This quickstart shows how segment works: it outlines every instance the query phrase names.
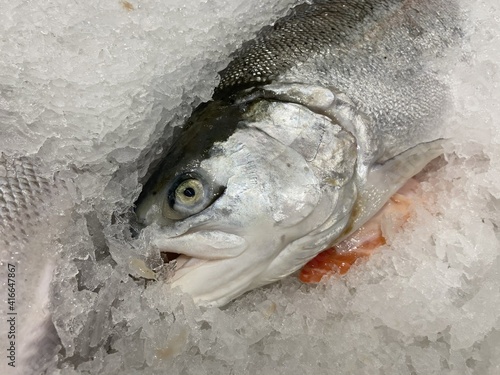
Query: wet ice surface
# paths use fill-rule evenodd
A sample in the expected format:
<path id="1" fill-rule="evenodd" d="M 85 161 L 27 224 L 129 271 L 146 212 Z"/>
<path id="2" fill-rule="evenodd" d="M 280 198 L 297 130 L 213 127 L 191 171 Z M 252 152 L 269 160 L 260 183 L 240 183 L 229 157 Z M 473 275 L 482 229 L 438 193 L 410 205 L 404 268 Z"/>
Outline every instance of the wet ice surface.
<path id="1" fill-rule="evenodd" d="M 500 170 L 499 45 L 500 6 L 492 0 L 468 2 L 470 46 L 458 53 L 460 62 L 450 73 L 455 109 L 446 124 L 453 141 L 447 148 L 446 162 L 436 163 L 423 177 L 422 189 L 432 204 L 420 208 L 406 229 L 366 263 L 353 268 L 346 276 L 316 287 L 302 284 L 293 277 L 246 294 L 223 309 L 195 307 L 189 297 L 145 279 L 160 262 L 141 242 L 131 239 L 126 216 L 140 189 L 138 182 L 164 142 L 197 104 L 210 98 L 219 70 L 227 64 L 229 53 L 262 26 L 281 16 L 294 1 L 245 2 L 241 1 L 188 2 L 124 1 L 100 2 L 96 0 L 81 2 L 50 1 L 40 5 L 18 1 L 8 3 L 0 16 L 0 81 L 1 151 L 11 155 L 36 155 L 51 169 L 66 172 L 67 183 L 76 188 L 71 196 L 75 205 L 68 211 L 55 200 L 53 226 L 43 229 L 55 232 L 52 246 L 35 242 L 34 249 L 58 261 L 52 309 L 54 322 L 63 346 L 57 366 L 47 372 L 58 374 L 239 373 L 334 374 L 497 374 L 500 370 L 500 278 L 499 249 Z M 35 287 L 28 279 L 25 288 Z"/>

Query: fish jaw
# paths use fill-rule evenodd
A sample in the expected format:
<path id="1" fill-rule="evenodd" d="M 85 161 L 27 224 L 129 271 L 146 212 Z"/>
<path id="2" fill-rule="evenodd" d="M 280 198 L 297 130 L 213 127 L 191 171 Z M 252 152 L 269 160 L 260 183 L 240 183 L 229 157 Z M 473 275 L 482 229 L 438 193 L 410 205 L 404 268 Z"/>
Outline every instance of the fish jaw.
<path id="1" fill-rule="evenodd" d="M 341 210 L 337 212 L 330 203 L 331 198 L 328 194 L 323 196 L 319 206 L 295 225 L 287 228 L 279 228 L 274 221 L 264 217 L 255 225 L 251 228 L 246 228 L 245 233 L 247 246 L 235 256 L 215 259 L 204 259 L 182 256 L 176 266 L 174 275 L 170 281 L 173 288 L 178 287 L 184 292 L 189 294 L 197 304 L 208 306 L 222 306 L 248 291 L 275 281 L 287 276 L 298 269 L 342 232 L 349 219 L 349 215 L 343 215 Z M 205 244 L 193 244 L 197 248 L 202 249 Z"/>
<path id="2" fill-rule="evenodd" d="M 248 246 L 235 257 L 231 257 L 215 259 L 208 259 L 190 258 L 176 267 L 174 275 L 170 281 L 172 289 L 178 287 L 184 292 L 189 294 L 197 304 L 208 306 L 222 306 L 250 289 L 249 285 L 262 273 L 280 250 L 280 245 L 274 237 L 274 233 L 267 224 L 262 223 L 251 229 L 247 228 L 246 234 Z"/>
<path id="3" fill-rule="evenodd" d="M 164 252 L 179 253 L 189 257 L 197 257 L 201 259 L 212 260 L 230 258 L 238 256 L 248 248 L 248 244 L 246 239 L 235 234 L 218 230 L 200 230 L 195 232 L 172 238 L 157 236 L 153 241 L 152 245 L 160 249 Z"/>
<path id="4" fill-rule="evenodd" d="M 182 291 L 191 295 L 195 302 L 201 305 L 222 306 L 245 292 L 280 279 L 292 273 L 313 257 L 341 233 L 347 224 L 350 216 L 349 199 L 340 199 L 329 194 L 323 194 L 315 206 L 308 213 L 300 212 L 288 220 L 296 225 L 280 227 L 270 215 L 263 216 L 250 227 L 225 229 L 241 233 L 237 235 L 221 231 L 220 226 L 215 230 L 201 229 L 188 234 L 170 238 L 162 237 L 158 232 L 152 233 L 153 237 L 151 243 L 161 251 L 182 253 L 176 261 L 173 277 L 168 281 L 172 287 L 179 287 Z M 349 196 L 354 196 L 350 190 Z"/>

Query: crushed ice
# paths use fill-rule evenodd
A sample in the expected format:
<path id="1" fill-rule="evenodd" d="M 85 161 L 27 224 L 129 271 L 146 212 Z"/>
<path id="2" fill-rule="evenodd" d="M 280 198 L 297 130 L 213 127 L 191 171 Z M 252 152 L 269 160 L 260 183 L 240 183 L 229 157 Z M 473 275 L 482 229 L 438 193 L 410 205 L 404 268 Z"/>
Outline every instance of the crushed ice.
<path id="1" fill-rule="evenodd" d="M 72 210 L 59 212 L 52 256 L 59 259 L 54 286 L 53 318 L 63 349 L 50 373 L 59 374 L 222 374 L 245 373 L 306 374 L 330 373 L 341 374 L 497 374 L 500 370 L 500 185 L 499 28 L 500 6 L 493 0 L 462 1 L 470 25 L 465 32 L 470 43 L 457 53 L 460 62 L 449 67 L 454 100 L 453 115 L 446 121 L 452 139 L 444 158 L 423 174 L 421 188 L 432 204 L 420 207 L 410 226 L 389 240 L 391 244 L 343 277 L 318 286 L 303 285 L 293 277 L 248 293 L 223 309 L 196 307 L 188 297 L 153 280 L 169 271 L 160 269 L 161 259 L 133 236 L 128 227 L 129 210 L 140 189 L 138 182 L 177 128 L 197 104 L 208 99 L 217 79 L 216 72 L 227 64 L 230 52 L 262 26 L 281 16 L 294 1 L 183 1 L 99 1 L 71 2 L 55 0 L 38 4 L 16 0 L 4 4 L 0 19 L 0 114 L 2 123 L 0 150 L 8 154 L 36 155 L 55 171 L 68 171 L 68 183 L 75 187 Z"/>

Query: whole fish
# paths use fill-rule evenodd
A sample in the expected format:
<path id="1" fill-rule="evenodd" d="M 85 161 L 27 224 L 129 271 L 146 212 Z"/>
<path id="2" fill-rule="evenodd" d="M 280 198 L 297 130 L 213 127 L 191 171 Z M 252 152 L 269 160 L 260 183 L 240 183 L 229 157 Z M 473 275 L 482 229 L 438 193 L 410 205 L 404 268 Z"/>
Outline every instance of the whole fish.
<path id="1" fill-rule="evenodd" d="M 285 277 L 298 269 L 322 250 L 343 239 L 372 217 L 401 186 L 441 152 L 439 128 L 447 101 L 447 88 L 435 63 L 460 36 L 459 13 L 454 0 L 322 0 L 295 6 L 287 16 L 260 31 L 256 38 L 244 44 L 220 75 L 220 82 L 211 101 L 198 107 L 158 168 L 145 185 L 137 204 L 136 213 L 152 246 L 176 261 L 171 284 L 190 294 L 199 304 L 222 305 L 247 291 Z"/>

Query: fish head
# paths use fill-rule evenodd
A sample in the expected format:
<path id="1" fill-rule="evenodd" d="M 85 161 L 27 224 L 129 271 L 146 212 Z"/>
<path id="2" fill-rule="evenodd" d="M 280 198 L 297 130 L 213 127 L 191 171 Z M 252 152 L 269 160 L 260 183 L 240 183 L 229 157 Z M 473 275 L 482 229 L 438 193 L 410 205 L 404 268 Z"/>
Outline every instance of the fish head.
<path id="1" fill-rule="evenodd" d="M 146 227 L 143 231 L 152 245 L 161 252 L 179 254 L 171 284 L 192 295 L 196 302 L 207 305 L 223 305 L 246 291 L 279 279 L 293 272 L 313 257 L 346 227 L 355 198 L 354 168 L 356 161 L 356 144 L 352 136 L 330 120 L 295 104 L 260 100 L 249 104 L 230 104 L 212 102 L 194 114 L 187 127 L 156 173 L 145 186 L 136 209 L 138 218 Z"/>

